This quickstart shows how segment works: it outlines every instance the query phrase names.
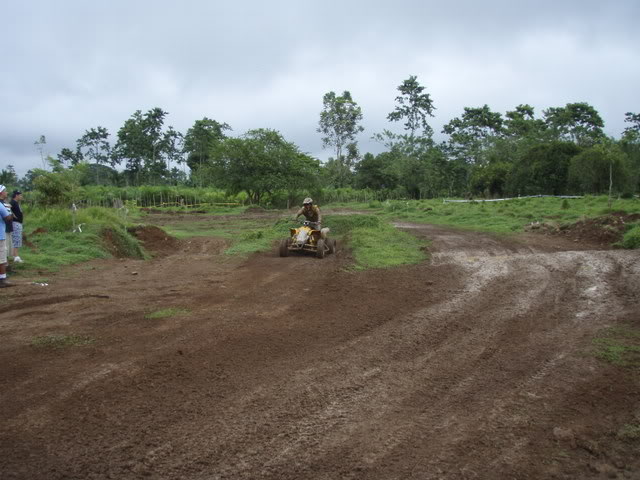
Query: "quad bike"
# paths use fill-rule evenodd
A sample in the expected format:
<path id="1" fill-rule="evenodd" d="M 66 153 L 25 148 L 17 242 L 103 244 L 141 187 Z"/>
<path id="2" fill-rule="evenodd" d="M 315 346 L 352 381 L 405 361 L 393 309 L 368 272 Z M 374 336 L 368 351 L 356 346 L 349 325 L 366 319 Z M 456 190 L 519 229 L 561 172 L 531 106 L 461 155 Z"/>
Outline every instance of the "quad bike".
<path id="1" fill-rule="evenodd" d="M 281 240 L 279 248 L 279 254 L 282 258 L 288 256 L 290 252 L 313 252 L 317 258 L 323 258 L 328 253 L 335 253 L 337 244 L 335 239 L 329 239 L 323 238 L 316 222 L 312 222 L 304 220 L 299 228 L 290 228 L 290 236 Z"/>

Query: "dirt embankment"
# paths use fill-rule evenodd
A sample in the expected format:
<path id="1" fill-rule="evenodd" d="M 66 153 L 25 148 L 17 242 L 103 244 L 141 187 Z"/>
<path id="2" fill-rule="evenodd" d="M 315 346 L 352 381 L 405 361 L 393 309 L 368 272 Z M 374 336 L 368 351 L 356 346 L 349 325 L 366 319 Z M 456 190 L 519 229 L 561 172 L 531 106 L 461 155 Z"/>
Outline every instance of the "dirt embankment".
<path id="1" fill-rule="evenodd" d="M 349 271 L 347 250 L 320 260 L 310 257 L 278 258 L 276 251 L 244 260 L 223 256 L 224 242 L 215 239 L 165 240 L 150 230 L 138 234 L 156 254 L 152 261 L 106 260 L 72 268 L 53 278 L 49 286 L 21 285 L 4 298 L 0 315 L 0 405 L 0 473 L 7 479 L 120 478 L 256 479 L 448 479 L 639 478 L 638 441 L 619 432 L 640 424 L 638 372 L 601 363 L 591 354 L 592 340 L 604 328 L 625 323 L 640 328 L 640 262 L 637 252 L 584 249 L 579 243 L 554 236 L 525 235 L 509 240 L 445 228 L 404 224 L 403 228 L 432 240 L 430 262 L 396 270 Z M 32 345 L 33 338 L 54 333 L 92 339 L 90 344 L 54 349 Z M 151 319 L 146 314 L 173 306 L 175 316 Z"/>

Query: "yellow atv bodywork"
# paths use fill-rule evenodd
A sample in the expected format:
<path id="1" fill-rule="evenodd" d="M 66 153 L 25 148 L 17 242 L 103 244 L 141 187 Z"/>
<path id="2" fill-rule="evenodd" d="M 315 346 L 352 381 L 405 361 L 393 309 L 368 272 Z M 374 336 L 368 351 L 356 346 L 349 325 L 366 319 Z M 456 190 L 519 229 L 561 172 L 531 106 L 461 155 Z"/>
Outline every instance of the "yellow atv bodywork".
<path id="1" fill-rule="evenodd" d="M 288 256 L 289 252 L 309 252 L 313 253 L 319 258 L 324 258 L 325 254 L 330 253 L 334 253 L 336 241 L 323 239 L 321 231 L 312 227 L 313 222 L 304 221 L 300 227 L 296 228 L 290 228 L 290 236 L 284 239 L 280 242 L 279 253 L 281 257 Z"/>

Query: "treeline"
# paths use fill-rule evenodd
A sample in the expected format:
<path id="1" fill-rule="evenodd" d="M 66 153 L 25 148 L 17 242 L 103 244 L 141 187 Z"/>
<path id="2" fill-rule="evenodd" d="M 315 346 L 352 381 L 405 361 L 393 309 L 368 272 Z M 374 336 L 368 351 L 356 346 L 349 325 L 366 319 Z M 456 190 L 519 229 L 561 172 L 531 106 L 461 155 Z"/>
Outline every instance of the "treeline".
<path id="1" fill-rule="evenodd" d="M 228 198 L 242 194 L 244 203 L 281 204 L 302 192 L 318 192 L 351 189 L 373 192 L 380 198 L 422 198 L 463 196 L 486 197 L 541 194 L 592 194 L 611 193 L 631 195 L 639 191 L 640 167 L 640 114 L 627 113 L 625 119 L 628 125 L 617 139 L 604 134 L 604 123 L 598 112 L 588 103 L 570 103 L 562 107 L 549 107 L 539 117 L 531 106 L 522 103 L 504 114 L 492 111 L 488 106 L 465 108 L 462 114 L 448 122 L 441 131 L 448 139 L 437 144 L 430 122 L 435 110 L 434 102 L 414 75 L 398 85 L 395 109 L 387 115 L 388 122 L 402 124 L 401 134 L 386 130 L 372 135 L 386 148 L 382 154 L 360 154 L 357 137 L 363 134 L 362 111 L 349 91 L 325 93 L 317 130 L 325 147 L 333 149 L 333 156 L 325 163 L 309 156 L 275 130 L 259 128 L 234 137 L 229 124 L 206 118 L 197 121 L 184 134 L 165 124 L 168 113 L 158 107 L 146 112 L 136 111 L 117 132 L 113 143 L 107 130 L 99 126 L 85 131 L 73 148 L 65 148 L 55 157 L 42 158 L 44 169 L 32 169 L 20 180 L 10 166 L 0 171 L 0 183 L 45 191 L 55 181 L 82 187 L 93 185 L 130 187 L 146 185 L 220 189 Z M 47 139 L 42 135 L 35 144 L 41 155 Z"/>

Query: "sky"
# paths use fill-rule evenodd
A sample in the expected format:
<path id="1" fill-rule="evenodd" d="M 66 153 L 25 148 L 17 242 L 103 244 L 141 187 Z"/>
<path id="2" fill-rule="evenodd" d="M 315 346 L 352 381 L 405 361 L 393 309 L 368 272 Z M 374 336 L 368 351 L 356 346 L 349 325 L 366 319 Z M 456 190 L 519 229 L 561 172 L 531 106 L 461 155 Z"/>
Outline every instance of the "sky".
<path id="1" fill-rule="evenodd" d="M 544 109 L 584 101 L 601 113 L 607 134 L 618 139 L 625 126 L 625 112 L 640 113 L 640 0 L 624 0 L 452 1 L 410 0 L 237 1 L 195 0 L 112 0 L 104 3 L 81 0 L 0 0 L 0 12 L 4 21 L 0 33 L 0 169 L 12 164 L 20 176 L 43 163 L 34 142 L 45 135 L 44 154 L 57 155 L 63 147 L 73 148 L 85 131 L 98 126 L 108 128 L 112 145 L 122 124 L 137 110 L 145 112 L 157 106 L 168 112 L 165 124 L 185 134 L 195 121 L 206 117 L 229 124 L 238 136 L 253 128 L 273 128 L 304 151 L 324 161 L 333 153 L 324 149 L 317 129 L 324 93 L 349 91 L 362 110 L 364 131 L 357 137 L 361 153 L 379 153 L 384 147 L 370 138 L 385 129 L 401 133 L 402 123 L 389 123 L 385 117 L 394 109 L 398 86 L 413 74 L 431 97 L 437 110 L 430 122 L 437 140 L 446 140 L 441 127 L 464 112 L 464 108 L 487 106 L 503 114 L 521 104 L 531 104 L 540 118 Z"/>

